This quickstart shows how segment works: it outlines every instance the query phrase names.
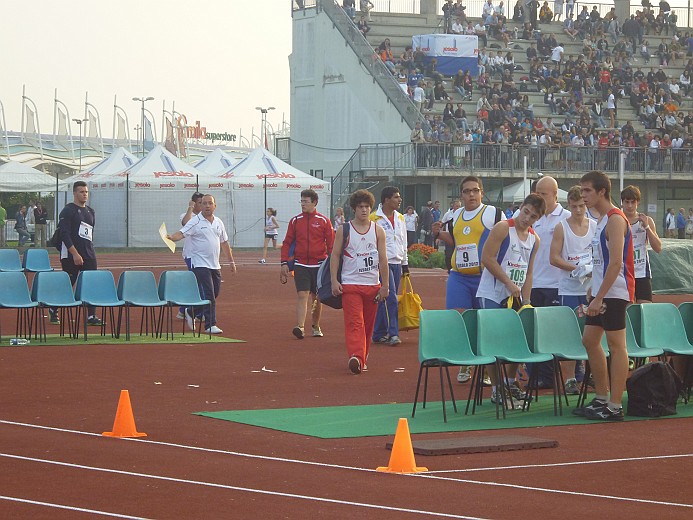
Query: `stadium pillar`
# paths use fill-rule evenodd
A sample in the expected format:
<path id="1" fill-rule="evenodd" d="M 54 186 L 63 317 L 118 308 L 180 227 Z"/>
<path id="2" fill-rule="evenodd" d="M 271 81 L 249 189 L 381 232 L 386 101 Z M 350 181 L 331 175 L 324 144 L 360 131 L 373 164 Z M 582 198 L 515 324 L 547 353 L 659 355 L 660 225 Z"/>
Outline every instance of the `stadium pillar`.
<path id="1" fill-rule="evenodd" d="M 614 0 L 614 6 L 616 10 L 616 14 L 618 17 L 619 25 L 623 25 L 621 24 L 630 17 L 630 0 Z"/>

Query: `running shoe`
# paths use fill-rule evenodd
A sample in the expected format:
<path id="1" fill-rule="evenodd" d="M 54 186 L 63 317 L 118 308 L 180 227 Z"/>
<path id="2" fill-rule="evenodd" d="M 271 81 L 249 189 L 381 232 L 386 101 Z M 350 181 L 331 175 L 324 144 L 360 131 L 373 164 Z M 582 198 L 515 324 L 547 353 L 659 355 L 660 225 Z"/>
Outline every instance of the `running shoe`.
<path id="1" fill-rule="evenodd" d="M 566 394 L 571 395 L 579 395 L 580 393 L 579 385 L 576 379 L 575 378 L 571 378 L 567 380 L 565 384 L 565 388 Z"/>
<path id="2" fill-rule="evenodd" d="M 60 325 L 60 319 L 57 310 L 49 309 L 49 320 L 50 324 L 56 325 Z"/>
<path id="3" fill-rule="evenodd" d="M 190 330 L 195 330 L 195 326 L 194 319 L 190 314 L 189 310 L 187 309 L 186 308 L 184 315 L 185 313 L 185 319 L 187 326 Z"/>
<path id="4" fill-rule="evenodd" d="M 357 357 L 353 356 L 349 359 L 348 366 L 349 370 L 354 374 L 360 374 L 361 372 L 361 363 L 360 361 Z"/>
<path id="5" fill-rule="evenodd" d="M 583 407 L 573 409 L 571 414 L 578 416 L 586 416 L 589 410 L 591 414 L 591 412 L 605 408 L 607 405 L 606 401 L 599 400 L 594 398 L 589 404 Z"/>
<path id="6" fill-rule="evenodd" d="M 185 319 L 185 315 L 184 312 L 179 311 L 176 316 L 176 319 L 179 320 L 183 320 Z"/>
<path id="7" fill-rule="evenodd" d="M 524 401 L 527 397 L 527 392 L 523 391 L 518 381 L 514 381 L 506 386 L 506 391 L 511 395 L 514 400 L 519 401 Z M 531 397 L 527 400 L 531 401 Z"/>
<path id="8" fill-rule="evenodd" d="M 384 336 L 374 341 L 376 343 L 383 344 L 387 344 L 387 343 L 389 340 L 389 336 Z"/>
<path id="9" fill-rule="evenodd" d="M 96 316 L 89 316 L 87 320 L 87 324 L 91 326 L 104 326 L 105 324 L 101 319 Z"/>
<path id="10" fill-rule="evenodd" d="M 594 410 L 590 409 L 585 409 L 584 417 L 590 420 L 598 420 L 615 422 L 624 421 L 624 413 L 622 407 L 620 407 L 616 410 L 613 410 L 608 407 L 608 404 L 602 407 Z"/>
<path id="11" fill-rule="evenodd" d="M 506 400 L 505 407 L 508 409 L 516 408 L 520 408 L 521 406 L 520 404 L 516 403 L 511 394 L 506 393 Z M 492 392 L 491 401 L 492 405 L 497 403 L 500 404 L 501 400 L 501 394 L 499 390 Z"/>
<path id="12" fill-rule="evenodd" d="M 485 387 L 489 387 L 493 385 L 492 384 L 489 374 L 485 374 L 483 380 L 483 384 Z"/>
<path id="13" fill-rule="evenodd" d="M 396 335 L 391 337 L 383 344 L 391 346 L 397 345 L 402 343 L 401 339 Z"/>
<path id="14" fill-rule="evenodd" d="M 315 337 L 323 337 L 323 333 L 321 330 L 320 326 L 319 325 L 317 326 L 312 326 L 312 336 Z"/>
<path id="15" fill-rule="evenodd" d="M 258 263 L 263 264 L 267 263 L 265 262 L 267 261 L 263 258 L 264 259 L 260 259 L 258 262 Z"/>
<path id="16" fill-rule="evenodd" d="M 458 383 L 464 383 L 468 382 L 471 378 L 472 369 L 471 365 L 466 367 L 461 367 L 459 372 L 457 376 L 457 379 Z"/>
<path id="17" fill-rule="evenodd" d="M 292 332 L 294 336 L 298 339 L 303 339 L 304 337 L 304 328 L 299 326 L 297 326 L 293 328 Z"/>
<path id="18" fill-rule="evenodd" d="M 206 333 L 209 334 L 220 334 L 224 331 L 215 325 L 213 325 L 205 330 Z"/>

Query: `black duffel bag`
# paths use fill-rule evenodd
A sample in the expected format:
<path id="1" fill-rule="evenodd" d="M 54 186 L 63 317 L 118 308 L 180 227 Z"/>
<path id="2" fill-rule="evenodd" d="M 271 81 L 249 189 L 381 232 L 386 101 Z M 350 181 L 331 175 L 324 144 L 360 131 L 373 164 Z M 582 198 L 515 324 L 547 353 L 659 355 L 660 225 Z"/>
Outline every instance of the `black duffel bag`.
<path id="1" fill-rule="evenodd" d="M 653 362 L 645 365 L 635 370 L 627 382 L 628 401 L 627 416 L 656 417 L 676 414 L 676 406 L 682 387 L 682 382 L 680 378 L 669 364 L 664 362 Z"/>

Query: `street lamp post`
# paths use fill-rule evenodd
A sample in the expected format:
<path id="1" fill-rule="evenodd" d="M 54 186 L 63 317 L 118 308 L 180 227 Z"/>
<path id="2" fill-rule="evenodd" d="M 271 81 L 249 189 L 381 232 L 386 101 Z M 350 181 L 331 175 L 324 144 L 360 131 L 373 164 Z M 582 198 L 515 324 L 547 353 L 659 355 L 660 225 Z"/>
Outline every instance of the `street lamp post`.
<path id="1" fill-rule="evenodd" d="M 79 143 L 79 170 L 77 171 L 81 172 L 82 168 L 82 123 L 88 121 L 85 119 L 72 119 L 72 121 L 76 123 L 79 127 L 80 138 Z"/>
<path id="2" fill-rule="evenodd" d="M 274 110 L 276 107 L 269 107 L 265 108 L 261 107 L 257 107 L 255 108 L 261 112 L 261 145 L 265 147 L 266 138 L 266 134 L 267 114 L 270 110 Z M 267 214 L 266 213 L 267 207 L 267 174 L 264 175 L 264 204 L 263 215 Z"/>
<path id="3" fill-rule="evenodd" d="M 142 138 L 142 158 L 145 154 L 145 134 L 146 136 L 145 127 L 145 102 L 149 101 L 154 100 L 154 97 L 149 96 L 145 97 L 133 97 L 132 100 L 134 101 L 141 102 L 141 116 Z"/>

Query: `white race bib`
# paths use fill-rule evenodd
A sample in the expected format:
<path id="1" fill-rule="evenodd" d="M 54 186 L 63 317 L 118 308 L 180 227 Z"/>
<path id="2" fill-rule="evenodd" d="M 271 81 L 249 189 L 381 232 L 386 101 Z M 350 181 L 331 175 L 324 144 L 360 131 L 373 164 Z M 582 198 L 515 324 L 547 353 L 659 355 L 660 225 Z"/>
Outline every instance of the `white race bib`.
<path id="1" fill-rule="evenodd" d="M 358 273 L 367 273 L 379 269 L 379 264 L 378 251 L 379 250 L 375 249 L 363 255 L 359 254 L 358 259 Z"/>
<path id="2" fill-rule="evenodd" d="M 456 246 L 456 267 L 458 270 L 462 269 L 479 267 L 480 264 L 477 244 L 473 243 L 474 244 L 462 244 Z"/>
<path id="3" fill-rule="evenodd" d="M 504 270 L 507 275 L 514 284 L 520 288 L 522 288 L 525 282 L 527 274 L 528 269 L 528 265 L 525 261 L 520 260 L 516 262 L 512 262 L 508 260 L 504 266 Z"/>
<path id="4" fill-rule="evenodd" d="M 602 265 L 602 258 L 600 253 L 599 242 L 597 237 L 596 240 L 593 240 L 591 245 L 592 247 L 592 258 L 594 267 Z"/>
<path id="5" fill-rule="evenodd" d="M 81 222 L 79 227 L 78 234 L 79 237 L 89 241 L 93 241 L 93 226 L 84 222 Z"/>
<path id="6" fill-rule="evenodd" d="M 589 252 L 585 252 L 572 255 L 568 255 L 568 261 L 573 264 L 577 267 L 584 265 L 591 264 L 592 254 Z"/>

